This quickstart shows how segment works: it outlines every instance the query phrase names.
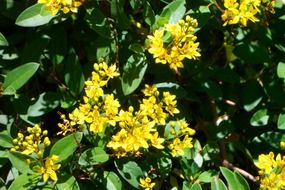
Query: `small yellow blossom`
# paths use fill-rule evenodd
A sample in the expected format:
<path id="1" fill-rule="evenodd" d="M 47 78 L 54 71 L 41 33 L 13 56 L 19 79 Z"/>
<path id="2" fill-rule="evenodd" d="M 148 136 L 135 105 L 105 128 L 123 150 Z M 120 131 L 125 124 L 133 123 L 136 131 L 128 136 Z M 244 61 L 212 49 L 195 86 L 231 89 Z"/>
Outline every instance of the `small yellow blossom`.
<path id="1" fill-rule="evenodd" d="M 198 38 L 193 34 L 198 25 L 197 20 L 189 16 L 186 16 L 185 20 L 180 20 L 176 23 L 172 24 L 166 24 L 161 28 L 154 31 L 153 35 L 149 35 L 148 39 L 150 43 L 148 49 L 149 53 L 153 54 L 156 63 L 169 64 L 170 68 L 177 72 L 179 68 L 183 68 L 184 66 L 182 62 L 185 58 L 191 59 L 195 59 L 200 56 L 199 49 L 198 50 L 199 43 L 194 41 Z"/>
<path id="2" fill-rule="evenodd" d="M 46 183 L 50 177 L 53 181 L 57 181 L 58 180 L 56 172 L 61 166 L 60 164 L 55 164 L 55 160 L 56 162 L 59 158 L 58 156 L 54 155 L 51 156 L 45 159 L 44 166 L 41 167 L 38 172 L 43 176 L 43 181 Z"/>
<path id="3" fill-rule="evenodd" d="M 182 156 L 184 155 L 184 149 L 188 148 L 192 148 L 193 146 L 192 142 L 192 138 L 191 138 L 187 135 L 185 135 L 183 140 L 181 141 L 178 137 L 174 139 L 170 145 L 168 147 L 171 151 L 171 153 L 173 157 Z"/>
<path id="4" fill-rule="evenodd" d="M 276 190 L 285 189 L 285 156 L 281 156 L 279 153 L 275 158 L 273 151 L 268 154 L 263 154 L 259 155 L 258 160 L 255 164 L 259 169 L 258 174 L 259 172 L 259 177 L 256 179 L 259 179 L 260 183 L 260 189 L 263 190 Z"/>
<path id="5" fill-rule="evenodd" d="M 153 183 L 152 180 L 148 177 L 144 178 L 140 178 L 139 180 L 140 182 L 140 186 L 145 190 L 152 190 L 155 185 L 154 181 Z"/>
<path id="6" fill-rule="evenodd" d="M 78 7 L 80 7 L 84 1 L 85 0 L 38 0 L 38 3 L 41 4 L 45 4 L 46 8 L 50 11 L 51 11 L 53 15 L 55 15 L 60 11 L 61 11 L 65 14 L 69 13 L 70 12 L 77 13 L 78 9 Z"/>
<path id="7" fill-rule="evenodd" d="M 281 141 L 280 144 L 280 148 L 283 150 L 285 150 L 285 141 Z"/>
<path id="8" fill-rule="evenodd" d="M 225 9 L 222 15 L 222 19 L 224 22 L 224 26 L 226 25 L 241 24 L 241 26 L 246 27 L 249 21 L 256 23 L 254 22 L 259 22 L 259 20 L 256 16 L 261 12 L 261 8 L 263 8 L 267 11 L 274 13 L 274 10 L 275 0 L 240 0 L 239 2 L 236 0 L 224 0 L 224 5 Z"/>

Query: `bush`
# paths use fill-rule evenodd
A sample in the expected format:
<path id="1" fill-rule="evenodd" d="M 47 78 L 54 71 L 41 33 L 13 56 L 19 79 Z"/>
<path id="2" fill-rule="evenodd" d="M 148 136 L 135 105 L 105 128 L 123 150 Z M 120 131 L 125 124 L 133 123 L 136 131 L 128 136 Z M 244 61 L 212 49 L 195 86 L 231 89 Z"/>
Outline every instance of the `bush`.
<path id="1" fill-rule="evenodd" d="M 218 190 L 285 189 L 285 133 L 285 89 L 285 49 L 284 32 L 285 12 L 281 0 L 203 0 L 197 1 L 175 0 L 132 0 L 128 1 L 118 0 L 45 0 L 31 1 L 1 0 L 0 5 L 0 83 L 0 126 L 0 188 L 9 190 L 28 189 L 144 189 L 148 190 L 169 189 L 193 190 L 206 189 Z"/>

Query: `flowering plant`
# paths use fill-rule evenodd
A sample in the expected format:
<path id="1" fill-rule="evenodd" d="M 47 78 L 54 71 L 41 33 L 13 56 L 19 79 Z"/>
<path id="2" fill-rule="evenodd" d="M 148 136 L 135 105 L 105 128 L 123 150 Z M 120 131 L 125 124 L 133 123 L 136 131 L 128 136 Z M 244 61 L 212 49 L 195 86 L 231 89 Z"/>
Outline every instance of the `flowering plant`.
<path id="1" fill-rule="evenodd" d="M 12 190 L 24 189 L 112 189 L 116 190 L 131 189 L 157 190 L 161 189 L 184 190 L 247 190 L 251 189 L 272 190 L 285 189 L 285 136 L 284 91 L 285 67 L 284 59 L 285 47 L 283 28 L 285 11 L 281 0 L 203 0 L 197 1 L 175 0 L 107 0 L 44 0 L 32 1 L 0 0 L 0 127 L 0 188 Z"/>

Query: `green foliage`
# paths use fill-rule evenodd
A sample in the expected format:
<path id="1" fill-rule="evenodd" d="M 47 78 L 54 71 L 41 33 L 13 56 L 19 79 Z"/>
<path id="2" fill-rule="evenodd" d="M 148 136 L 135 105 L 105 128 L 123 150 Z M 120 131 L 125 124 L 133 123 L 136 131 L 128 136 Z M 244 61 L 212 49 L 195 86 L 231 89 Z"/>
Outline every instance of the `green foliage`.
<path id="1" fill-rule="evenodd" d="M 265 187 L 261 180 L 270 174 L 263 175 L 257 164 L 261 154 L 273 152 L 275 156 L 279 153 L 284 157 L 285 139 L 285 58 L 284 26 L 285 20 L 284 1 L 261 1 L 246 11 L 248 19 L 242 20 L 242 6 L 235 6 L 236 12 L 230 12 L 224 4 L 228 0 L 203 0 L 197 1 L 175 0 L 101 0 L 71 0 L 72 4 L 58 6 L 26 0 L 0 0 L 0 189 L 16 190 L 21 189 L 58 189 L 62 190 L 107 189 L 121 190 L 125 189 L 218 190 L 274 189 L 269 185 Z M 42 131 L 27 138 L 31 125 L 40 124 Z M 158 90 L 155 95 L 146 95 L 145 84 Z M 193 32 L 176 41 L 174 40 L 192 26 Z M 170 104 L 175 104 L 176 113 L 166 112 Z M 177 121 L 186 121 L 189 125 L 184 129 Z M 151 126 L 147 140 L 142 138 L 148 132 L 142 131 Z M 118 142 L 125 138 L 129 142 L 122 146 Z M 139 131 L 132 130 L 133 126 L 143 125 Z M 172 62 L 176 66 L 181 63 L 184 67 L 170 68 Z M 235 24 L 230 18 L 239 13 Z M 164 112 L 168 114 L 163 121 L 160 117 Z M 109 117 L 107 111 L 117 112 Z M 192 19 L 196 19 L 199 26 L 195 26 Z M 24 153 L 22 147 L 33 152 Z M 130 113 L 133 120 L 129 119 L 126 113 Z M 93 98 L 102 91 L 102 96 Z M 247 1 L 237 1 L 238 5 Z M 180 32 L 178 26 L 186 30 Z M 184 45 L 192 40 L 193 44 Z M 197 53 L 193 50 L 197 44 Z M 188 147 L 180 149 L 187 143 Z M 252 12 L 258 6 L 258 11 Z M 275 169 L 270 172 L 280 172 Z M 189 56 L 193 52 L 197 54 Z"/>

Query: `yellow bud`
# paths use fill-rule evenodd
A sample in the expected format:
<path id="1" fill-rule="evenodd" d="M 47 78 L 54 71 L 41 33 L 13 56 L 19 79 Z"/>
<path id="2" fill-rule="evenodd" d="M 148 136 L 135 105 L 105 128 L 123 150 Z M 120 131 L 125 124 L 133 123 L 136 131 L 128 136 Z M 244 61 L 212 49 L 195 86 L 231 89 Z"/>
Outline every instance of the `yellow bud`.
<path id="1" fill-rule="evenodd" d="M 285 141 L 281 141 L 280 144 L 280 148 L 283 150 L 285 150 Z"/>
<path id="2" fill-rule="evenodd" d="M 25 148 L 26 146 L 27 148 L 28 144 L 27 142 L 23 142 L 22 144 Z"/>
<path id="3" fill-rule="evenodd" d="M 12 143 L 13 141 L 13 144 L 17 144 L 18 143 L 18 139 L 13 139 Z"/>
<path id="4" fill-rule="evenodd" d="M 45 137 L 44 140 L 44 144 L 45 146 L 49 146 L 51 143 L 48 137 Z"/>
<path id="5" fill-rule="evenodd" d="M 46 130 L 45 131 L 44 129 L 43 134 L 45 137 L 48 133 L 48 131 Z"/>
<path id="6" fill-rule="evenodd" d="M 21 133 L 18 133 L 18 137 L 19 139 L 23 139 L 24 137 L 25 136 Z"/>
<path id="7" fill-rule="evenodd" d="M 38 157 L 42 157 L 43 154 L 42 151 L 39 150 L 37 153 Z"/>

